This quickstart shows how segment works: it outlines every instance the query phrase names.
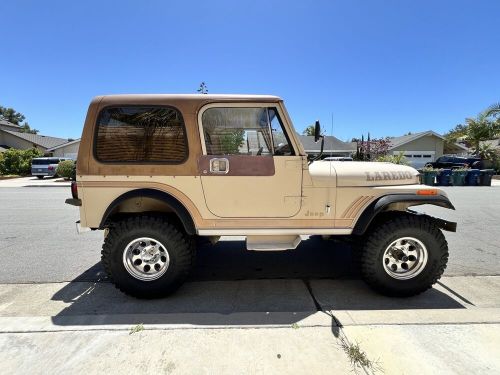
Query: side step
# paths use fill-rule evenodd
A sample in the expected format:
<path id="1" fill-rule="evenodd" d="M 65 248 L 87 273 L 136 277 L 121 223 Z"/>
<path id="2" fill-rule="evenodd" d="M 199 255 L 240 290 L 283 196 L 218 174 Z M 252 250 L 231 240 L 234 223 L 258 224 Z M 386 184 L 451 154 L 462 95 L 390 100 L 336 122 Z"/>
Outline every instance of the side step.
<path id="1" fill-rule="evenodd" d="M 246 244 L 247 250 L 262 251 L 274 251 L 294 249 L 299 245 L 301 241 L 301 237 L 298 235 L 278 235 L 274 236 L 247 236 L 246 240 Z"/>

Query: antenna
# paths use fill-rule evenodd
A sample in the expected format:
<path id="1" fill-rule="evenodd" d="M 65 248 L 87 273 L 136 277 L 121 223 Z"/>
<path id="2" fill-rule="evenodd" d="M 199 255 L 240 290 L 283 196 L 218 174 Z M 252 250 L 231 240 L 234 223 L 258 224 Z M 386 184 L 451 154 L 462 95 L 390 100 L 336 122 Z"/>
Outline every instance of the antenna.
<path id="1" fill-rule="evenodd" d="M 333 111 L 331 114 L 331 132 L 330 136 L 333 137 Z M 330 157 L 334 156 L 333 155 L 333 145 L 332 143 L 330 153 Z M 333 141 L 333 138 L 332 139 Z"/>

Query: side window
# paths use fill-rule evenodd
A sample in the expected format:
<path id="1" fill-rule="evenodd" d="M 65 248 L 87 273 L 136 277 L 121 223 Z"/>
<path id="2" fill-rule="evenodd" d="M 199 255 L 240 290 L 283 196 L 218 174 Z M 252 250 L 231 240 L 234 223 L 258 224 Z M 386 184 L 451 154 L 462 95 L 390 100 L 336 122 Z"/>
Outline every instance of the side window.
<path id="1" fill-rule="evenodd" d="M 284 155 L 292 155 L 289 143 L 283 131 L 282 125 L 276 110 L 272 108 L 263 108 L 213 107 L 204 111 L 202 117 L 202 125 L 207 155 L 248 155 L 255 156 Z"/>
<path id="2" fill-rule="evenodd" d="M 294 155 L 293 150 L 290 145 L 290 143 L 284 131 L 283 126 L 278 114 L 277 110 L 274 108 L 269 108 L 268 111 L 270 124 L 272 132 L 273 141 L 274 149 L 274 155 L 280 156 L 278 155 L 287 156 Z"/>
<path id="3" fill-rule="evenodd" d="M 251 155 L 255 156 L 266 155 L 271 155 L 272 151 L 272 143 L 266 108 L 239 108 L 233 107 L 215 108 L 216 107 L 205 110 L 202 116 L 202 125 L 204 134 L 206 150 L 208 155 Z"/>
<path id="4" fill-rule="evenodd" d="M 123 107 L 112 107 L 104 109 L 98 117 L 94 148 L 96 157 L 99 161 L 108 162 L 141 162 L 145 163 L 152 162 L 181 163 L 187 158 L 188 152 L 184 121 L 181 114 L 177 109 L 170 107 L 144 106 L 127 106 Z"/>

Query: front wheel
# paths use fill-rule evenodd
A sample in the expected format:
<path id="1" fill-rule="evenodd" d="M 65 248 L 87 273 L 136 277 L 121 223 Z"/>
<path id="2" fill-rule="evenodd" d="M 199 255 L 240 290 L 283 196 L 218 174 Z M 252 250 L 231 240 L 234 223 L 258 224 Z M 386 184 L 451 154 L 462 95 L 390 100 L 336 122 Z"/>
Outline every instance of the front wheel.
<path id="1" fill-rule="evenodd" d="M 377 226 L 371 230 L 363 247 L 361 258 L 361 274 L 365 281 L 374 289 L 385 295 L 402 297 L 416 295 L 430 288 L 442 275 L 447 264 L 448 256 L 448 248 L 447 243 L 440 229 L 427 217 L 408 214 L 393 218 Z"/>
<path id="2" fill-rule="evenodd" d="M 194 263 L 194 247 L 191 238 L 160 217 L 139 216 L 120 221 L 111 227 L 103 245 L 101 257 L 104 268 L 116 287 L 125 293 L 138 298 L 157 298 L 165 296 L 175 291 L 186 279 Z"/>

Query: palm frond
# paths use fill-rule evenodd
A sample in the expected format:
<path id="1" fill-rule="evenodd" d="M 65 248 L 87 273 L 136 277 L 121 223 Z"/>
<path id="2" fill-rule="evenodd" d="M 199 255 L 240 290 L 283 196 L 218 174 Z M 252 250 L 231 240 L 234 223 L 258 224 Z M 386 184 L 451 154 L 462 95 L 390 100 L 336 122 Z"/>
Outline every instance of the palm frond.
<path id="1" fill-rule="evenodd" d="M 500 115 L 500 102 L 498 103 L 496 103 L 488 107 L 483 113 L 485 117 L 495 116 Z"/>

